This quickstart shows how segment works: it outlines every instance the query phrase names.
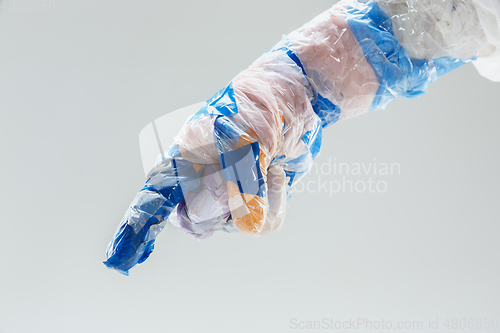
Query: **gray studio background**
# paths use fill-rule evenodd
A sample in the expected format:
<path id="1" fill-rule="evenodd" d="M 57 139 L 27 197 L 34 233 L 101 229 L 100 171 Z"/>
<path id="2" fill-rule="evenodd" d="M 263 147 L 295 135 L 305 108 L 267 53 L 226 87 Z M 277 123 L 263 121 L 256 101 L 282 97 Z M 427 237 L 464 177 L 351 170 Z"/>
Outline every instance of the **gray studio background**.
<path id="1" fill-rule="evenodd" d="M 51 10 L 3 9 L 0 14 L 0 333 L 92 332 L 294 332 L 291 321 L 313 321 L 325 318 L 405 321 L 439 319 L 440 325 L 448 318 L 500 318 L 500 212 L 499 199 L 500 85 L 481 78 L 470 64 L 436 81 L 425 96 L 412 100 L 397 99 L 386 108 L 327 128 L 318 163 L 340 162 L 349 163 L 399 163 L 400 174 L 371 176 L 388 184 L 386 193 L 295 193 L 289 203 L 286 221 L 281 232 L 263 238 L 221 233 L 201 242 L 172 227 L 165 228 L 150 259 L 125 277 L 103 266 L 105 249 L 125 211 L 144 181 L 137 136 L 144 126 L 165 113 L 207 99 L 282 37 L 336 2 L 321 0 L 253 1 L 55 1 Z M 305 181 L 336 181 L 339 174 L 311 174 Z M 348 179 L 366 181 L 365 175 Z"/>

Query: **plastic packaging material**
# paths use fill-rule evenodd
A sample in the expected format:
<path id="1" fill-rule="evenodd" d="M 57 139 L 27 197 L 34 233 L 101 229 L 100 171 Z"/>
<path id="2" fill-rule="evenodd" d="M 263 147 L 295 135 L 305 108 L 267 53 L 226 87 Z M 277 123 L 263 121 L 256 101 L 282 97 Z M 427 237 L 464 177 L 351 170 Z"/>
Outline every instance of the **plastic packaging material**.
<path id="1" fill-rule="evenodd" d="M 472 60 L 490 56 L 495 53 L 495 38 L 500 39 L 500 34 L 491 23 L 495 16 L 482 7 L 480 14 L 475 10 L 477 3 L 487 4 L 487 0 L 424 0 L 387 0 L 367 1 L 343 0 L 284 38 L 211 98 L 186 122 L 170 147 L 160 155 L 145 184 L 127 211 L 107 251 L 107 266 L 125 274 L 135 265 L 144 261 L 152 252 L 155 239 L 168 220 L 196 238 L 207 238 L 217 231 L 238 232 L 258 236 L 278 231 L 283 225 L 290 188 L 308 172 L 320 150 L 323 129 L 335 122 L 381 108 L 397 96 L 414 97 L 426 92 L 427 86 L 440 76 Z"/>
<path id="2" fill-rule="evenodd" d="M 492 51 L 492 46 L 488 45 L 485 33 L 480 24 L 478 14 L 472 0 L 393 0 L 385 1 L 377 0 L 377 4 L 392 19 L 395 35 L 402 45 L 408 52 L 411 58 L 422 59 L 449 57 L 463 59 L 470 59 L 474 57 L 489 55 Z"/>
<path id="3" fill-rule="evenodd" d="M 388 102 L 398 96 L 409 98 L 416 97 L 426 92 L 428 85 L 434 81 L 440 76 L 470 61 L 468 58 L 458 59 L 450 57 L 429 58 L 413 58 L 395 36 L 392 19 L 374 2 L 363 3 L 357 2 L 352 2 L 345 5 L 346 16 L 351 30 L 354 34 L 364 52 L 366 58 L 374 69 L 380 84 L 372 105 L 371 110 L 375 110 L 385 108 Z M 414 20 L 418 19 L 417 15 Z"/>
<path id="4" fill-rule="evenodd" d="M 494 49 L 491 54 L 483 56 L 473 61 L 473 63 L 480 74 L 489 79 L 496 82 L 500 82 L 500 1 L 496 0 L 473 0 L 474 5 L 477 10 L 478 15 L 481 26 L 483 28 L 488 42 Z"/>
<path id="5" fill-rule="evenodd" d="M 316 17 L 310 22 L 288 35 L 290 49 L 297 55 L 304 67 L 305 72 L 317 89 L 317 101 L 315 110 L 322 119 L 323 126 L 328 126 L 339 120 L 349 118 L 367 112 L 373 103 L 373 99 L 379 87 L 379 81 L 374 70 L 365 57 L 363 51 L 358 45 L 356 38 L 349 28 L 345 15 L 340 6 L 336 6 Z"/>
<path id="6" fill-rule="evenodd" d="M 462 59 L 474 59 L 474 63 L 480 74 L 494 81 L 500 81 L 500 2 L 495 0 L 376 0 L 380 7 L 392 20 L 396 37 L 408 52 L 411 58 L 429 59 L 443 57 L 448 57 Z"/>

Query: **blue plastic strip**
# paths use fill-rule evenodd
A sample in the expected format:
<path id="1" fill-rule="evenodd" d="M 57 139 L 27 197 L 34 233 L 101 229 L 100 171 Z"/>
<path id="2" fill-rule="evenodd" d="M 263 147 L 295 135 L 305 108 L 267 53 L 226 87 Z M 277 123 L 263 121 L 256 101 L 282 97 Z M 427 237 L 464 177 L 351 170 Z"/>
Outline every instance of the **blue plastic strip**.
<path id="1" fill-rule="evenodd" d="M 296 173 L 296 172 L 285 170 L 285 173 L 286 177 L 289 177 L 289 180 L 288 185 L 291 186 L 292 186 L 295 178 L 297 174 Z"/>
<path id="2" fill-rule="evenodd" d="M 154 250 L 155 235 L 150 233 L 153 227 L 157 227 L 162 221 L 167 219 L 173 210 L 184 198 L 182 188 L 182 183 L 193 178 L 194 169 L 191 163 L 181 159 L 177 161 L 173 159 L 164 166 L 152 172 L 143 189 L 138 193 L 134 204 L 128 210 L 107 251 L 107 260 L 103 263 L 108 267 L 116 270 L 123 274 L 127 275 L 130 268 L 145 261 Z M 137 222 L 145 221 L 143 225 Z M 155 216 L 161 216 L 160 220 Z"/>
<path id="3" fill-rule="evenodd" d="M 246 135 L 246 133 L 244 132 L 231 121 L 230 117 L 224 116 L 218 116 L 214 122 L 214 131 L 215 141 L 219 144 L 220 153 L 231 149 L 238 143 L 241 136 Z"/>
<path id="4" fill-rule="evenodd" d="M 202 116 L 210 114 L 219 115 L 223 115 L 227 116 L 237 114 L 238 110 L 233 91 L 232 82 L 230 82 L 227 86 L 221 89 L 208 100 L 206 102 L 200 109 L 200 110 L 191 117 L 188 122 L 196 120 Z"/>
<path id="5" fill-rule="evenodd" d="M 222 174 L 225 181 L 230 181 L 238 185 L 240 193 L 255 195 L 262 197 L 266 196 L 265 182 L 260 169 L 259 158 L 260 150 L 258 142 L 255 142 L 221 154 L 220 159 L 222 170 Z"/>
<path id="6" fill-rule="evenodd" d="M 304 67 L 302 63 L 296 54 L 290 47 L 294 46 L 293 45 L 293 42 L 287 39 L 282 41 L 269 51 L 270 52 L 275 52 L 282 51 L 301 69 L 303 74 L 307 77 L 307 74 Z"/>
<path id="7" fill-rule="evenodd" d="M 386 104 L 399 95 L 408 98 L 416 97 L 427 92 L 427 88 L 437 77 L 470 61 L 446 57 L 428 61 L 423 59 L 410 59 L 408 52 L 402 47 L 394 35 L 391 19 L 385 13 L 374 1 L 364 3 L 358 2 L 357 7 L 348 7 L 347 21 L 352 32 L 358 41 L 364 52 L 365 57 L 372 67 L 379 81 L 380 85 L 370 110 L 385 108 Z M 435 75 L 432 66 L 435 66 L 437 75 Z"/>
<path id="8" fill-rule="evenodd" d="M 318 93 L 317 98 L 312 105 L 314 112 L 319 116 L 321 120 L 321 124 L 323 128 L 327 127 L 337 122 L 339 119 L 341 111 L 339 107 L 334 104 L 329 100 Z"/>
<path id="9" fill-rule="evenodd" d="M 440 57 L 442 58 L 433 59 L 431 60 L 436 70 L 436 73 L 438 77 L 440 77 L 447 73 L 460 67 L 472 61 L 477 59 L 477 57 L 474 57 L 468 60 L 465 60 L 448 57 Z"/>
<path id="10" fill-rule="evenodd" d="M 311 102 L 314 112 L 320 117 L 322 124 L 322 128 L 329 126 L 338 121 L 340 113 L 340 108 L 324 97 L 321 94 L 317 93 L 315 98 Z M 308 77 L 307 73 L 304 67 L 297 54 L 291 49 L 293 46 L 293 42 L 290 40 L 286 40 L 281 42 L 274 48 L 269 52 L 274 52 L 281 51 L 285 52 L 288 57 L 301 69 L 303 74 Z"/>
<path id="11" fill-rule="evenodd" d="M 311 153 L 312 159 L 316 158 L 320 151 L 322 139 L 322 126 L 319 125 L 321 124 L 316 124 L 315 128 L 313 130 L 306 132 L 302 138 L 302 140 L 306 145 L 307 146 L 310 153 Z"/>

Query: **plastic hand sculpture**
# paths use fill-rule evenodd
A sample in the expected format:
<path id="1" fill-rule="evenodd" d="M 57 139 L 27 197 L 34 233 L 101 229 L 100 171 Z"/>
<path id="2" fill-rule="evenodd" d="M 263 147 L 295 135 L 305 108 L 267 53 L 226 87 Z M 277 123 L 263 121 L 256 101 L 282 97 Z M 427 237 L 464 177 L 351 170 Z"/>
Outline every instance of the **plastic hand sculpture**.
<path id="1" fill-rule="evenodd" d="M 155 239 L 170 216 L 186 232 L 198 238 L 205 238 L 220 230 L 258 236 L 278 231 L 284 222 L 286 202 L 290 188 L 307 173 L 320 150 L 323 129 L 338 121 L 384 107 L 397 96 L 412 97 L 425 93 L 428 85 L 444 74 L 473 60 L 482 74 L 500 81 L 500 2 L 495 0 L 386 0 L 361 2 L 353 0 L 343 0 L 286 37 L 206 102 L 202 108 L 188 120 L 172 144 L 148 176 L 147 182 L 130 206 L 108 248 L 106 265 L 125 274 L 135 265 L 146 260 L 152 251 Z"/>

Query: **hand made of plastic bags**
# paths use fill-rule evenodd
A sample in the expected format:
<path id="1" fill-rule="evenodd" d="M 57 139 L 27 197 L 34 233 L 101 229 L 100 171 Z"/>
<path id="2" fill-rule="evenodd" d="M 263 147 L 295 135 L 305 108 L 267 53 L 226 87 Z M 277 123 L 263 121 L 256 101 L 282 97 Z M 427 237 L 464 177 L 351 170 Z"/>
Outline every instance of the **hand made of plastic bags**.
<path id="1" fill-rule="evenodd" d="M 322 129 L 338 121 L 381 108 L 397 96 L 414 97 L 426 92 L 427 86 L 440 76 L 478 57 L 490 55 L 496 47 L 489 44 L 481 28 L 464 34 L 455 33 L 444 47 L 438 48 L 428 40 L 439 40 L 438 20 L 430 14 L 440 3 L 442 14 L 449 8 L 450 25 L 462 25 L 465 19 L 478 20 L 471 2 L 463 2 L 448 8 L 452 1 L 428 1 L 415 12 L 412 2 L 390 1 L 342 1 L 287 36 L 207 101 L 201 109 L 187 121 L 174 141 L 149 174 L 146 183 L 127 211 L 107 251 L 107 266 L 126 274 L 131 267 L 146 260 L 152 251 L 155 239 L 168 219 L 188 233 L 200 239 L 208 237 L 217 231 L 238 231 L 249 235 L 262 236 L 279 230 L 284 220 L 289 189 L 309 171 L 321 147 Z M 429 35 L 422 39 L 395 33 L 395 28 L 402 30 L 412 28 Z M 397 19 L 404 14 L 412 15 L 410 23 Z M 411 50 L 412 43 L 421 43 L 425 48 Z M 458 7 L 460 15 L 453 16 Z"/>

